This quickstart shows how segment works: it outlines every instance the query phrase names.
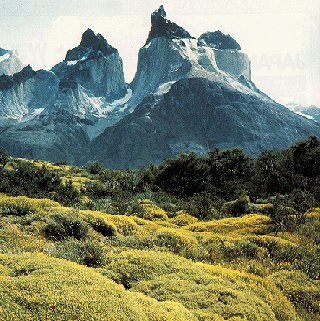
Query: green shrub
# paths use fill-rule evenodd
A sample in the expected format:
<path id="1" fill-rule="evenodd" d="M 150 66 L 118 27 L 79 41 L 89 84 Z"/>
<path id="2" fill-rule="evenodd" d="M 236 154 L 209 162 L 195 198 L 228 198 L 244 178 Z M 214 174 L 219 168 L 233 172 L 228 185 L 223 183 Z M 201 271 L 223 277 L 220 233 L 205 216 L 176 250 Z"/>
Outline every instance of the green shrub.
<path id="1" fill-rule="evenodd" d="M 223 255 L 226 259 L 232 260 L 237 258 L 240 257 L 255 258 L 257 255 L 258 245 L 254 243 L 249 240 L 241 240 L 235 243 L 225 242 L 222 247 Z"/>
<path id="2" fill-rule="evenodd" d="M 56 213 L 49 216 L 45 225 L 42 231 L 44 236 L 48 239 L 56 241 L 64 240 L 72 237 L 79 240 L 83 239 L 87 236 L 89 231 L 89 227 L 87 223 L 80 219 L 75 213 L 70 214 L 66 214 Z"/>
<path id="3" fill-rule="evenodd" d="M 85 218 L 85 219 L 89 224 L 96 232 L 100 233 L 105 237 L 112 237 L 116 236 L 117 232 L 117 230 L 115 226 L 111 223 L 107 223 L 101 218 L 97 218 L 90 215 Z"/>
<path id="4" fill-rule="evenodd" d="M 248 196 L 245 196 L 236 200 L 224 203 L 221 209 L 221 211 L 225 217 L 226 216 L 237 217 L 247 213 L 248 206 L 250 201 Z"/>
<path id="5" fill-rule="evenodd" d="M 95 162 L 90 163 L 86 168 L 89 173 L 95 175 L 99 174 L 103 172 L 104 168 L 100 162 L 99 161 L 95 161 Z"/>
<path id="6" fill-rule="evenodd" d="M 103 265 L 106 258 L 105 254 L 105 250 L 102 244 L 96 241 L 92 240 L 84 240 L 70 239 L 59 242 L 55 244 L 55 248 L 52 253 L 56 257 L 63 258 L 75 262 L 79 264 L 86 265 L 90 267 L 98 267 Z"/>
<path id="7" fill-rule="evenodd" d="M 32 207 L 27 204 L 11 203 L 7 203 L 9 204 L 5 204 L 0 207 L 0 216 L 4 216 L 11 215 L 22 217 L 22 216 L 26 216 L 30 214 L 33 214 Z"/>
<path id="8" fill-rule="evenodd" d="M 69 206 L 74 205 L 80 203 L 81 199 L 80 198 L 80 193 L 73 185 L 72 181 L 70 180 L 65 183 L 67 184 L 60 184 L 58 188 L 56 189 L 56 193 L 54 197 L 54 200 L 66 206 Z"/>

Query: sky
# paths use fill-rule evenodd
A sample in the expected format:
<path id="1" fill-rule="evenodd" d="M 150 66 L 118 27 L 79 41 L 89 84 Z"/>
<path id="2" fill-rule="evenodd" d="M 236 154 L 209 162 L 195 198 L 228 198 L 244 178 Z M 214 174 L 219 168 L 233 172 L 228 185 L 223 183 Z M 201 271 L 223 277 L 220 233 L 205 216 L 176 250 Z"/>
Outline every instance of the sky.
<path id="1" fill-rule="evenodd" d="M 102 34 L 112 46 L 118 49 L 124 63 L 124 69 L 127 82 L 131 81 L 136 70 L 139 49 L 145 44 L 150 27 L 150 14 L 163 3 L 168 18 L 183 27 L 195 37 L 201 36 L 202 32 L 220 30 L 234 37 L 249 56 L 252 63 L 252 79 L 258 87 L 276 101 L 285 104 L 293 102 L 308 105 L 314 104 L 320 106 L 320 0 L 203 0 L 199 1 L 189 0 L 76 0 L 0 0 L 0 47 L 6 49 L 16 49 L 25 63 L 30 64 L 35 69 L 50 69 L 57 63 L 63 60 L 68 49 L 75 47 L 79 44 L 83 32 L 88 28 Z"/>

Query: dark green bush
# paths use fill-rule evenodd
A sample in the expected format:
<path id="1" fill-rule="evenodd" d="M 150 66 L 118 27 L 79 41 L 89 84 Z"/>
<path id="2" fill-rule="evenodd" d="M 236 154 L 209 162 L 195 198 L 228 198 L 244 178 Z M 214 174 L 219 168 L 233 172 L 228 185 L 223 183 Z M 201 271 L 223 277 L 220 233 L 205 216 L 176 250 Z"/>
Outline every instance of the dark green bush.
<path id="1" fill-rule="evenodd" d="M 14 170 L 2 170 L 0 173 L 0 192 L 16 196 L 25 196 L 41 198 L 46 197 L 50 198 L 55 191 L 61 186 L 61 180 L 57 174 L 50 171 L 45 168 L 46 167 L 39 168 L 28 162 L 24 161 L 19 161 L 14 163 Z"/>
<path id="2" fill-rule="evenodd" d="M 81 219 L 75 214 L 64 214 L 56 213 L 49 216 L 45 225 L 42 231 L 45 237 L 51 240 L 57 241 L 64 240 L 71 237 L 79 240 L 84 238 L 88 235 L 89 229 L 88 224 Z"/>
<path id="3" fill-rule="evenodd" d="M 33 214 L 32 208 L 27 204 L 22 205 L 13 203 L 12 204 L 8 204 L 0 207 L 0 216 L 6 216 L 10 215 L 22 217 L 22 216 L 26 216 L 32 214 Z"/>
<path id="4" fill-rule="evenodd" d="M 86 220 L 91 227 L 97 232 L 102 234 L 105 237 L 112 237 L 116 236 L 117 232 L 117 231 L 116 227 L 112 224 L 108 224 L 101 218 L 96 218 L 92 216 L 88 216 L 87 218 L 86 216 Z"/>
<path id="5" fill-rule="evenodd" d="M 95 161 L 95 162 L 90 163 L 86 168 L 89 173 L 95 175 L 99 174 L 103 172 L 104 168 L 100 162 L 99 161 Z"/>
<path id="6" fill-rule="evenodd" d="M 250 201 L 248 196 L 244 196 L 236 200 L 224 203 L 221 209 L 222 214 L 225 216 L 237 217 L 247 213 L 248 208 L 249 204 Z"/>
<path id="7" fill-rule="evenodd" d="M 74 187 L 71 180 L 66 182 L 66 184 L 61 184 L 57 187 L 56 192 L 54 195 L 54 200 L 66 206 L 72 206 L 78 204 L 81 200 L 80 196 L 80 192 Z"/>
<path id="8" fill-rule="evenodd" d="M 76 263 L 86 265 L 90 267 L 99 267 L 103 265 L 106 259 L 105 250 L 102 244 L 96 241 L 92 240 L 82 240 L 70 239 L 56 243 L 55 248 L 52 253 L 54 256 L 76 262 Z"/>

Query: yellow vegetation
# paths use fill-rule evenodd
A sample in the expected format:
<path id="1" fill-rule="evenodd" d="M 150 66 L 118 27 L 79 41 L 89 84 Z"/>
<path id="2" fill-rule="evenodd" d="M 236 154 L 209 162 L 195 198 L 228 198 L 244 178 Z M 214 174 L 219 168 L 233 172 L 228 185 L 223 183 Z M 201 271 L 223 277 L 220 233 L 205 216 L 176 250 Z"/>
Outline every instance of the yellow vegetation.
<path id="1" fill-rule="evenodd" d="M 13 197 L 0 194 L 0 254 L 0 288 L 0 321 L 23 320 L 157 320 L 274 321 L 317 320 L 319 310 L 320 284 L 300 271 L 288 271 L 291 263 L 272 260 L 273 253 L 294 253 L 303 236 L 297 233 L 281 233 L 274 235 L 270 218 L 263 215 L 246 215 L 242 217 L 200 222 L 194 217 L 183 212 L 169 219 L 166 212 L 145 199 L 141 204 L 148 213 L 145 218 L 123 215 L 113 215 L 91 210 L 75 210 L 48 199 L 34 199 L 26 197 Z M 43 227 L 52 215 L 68 215 L 73 214 L 91 230 L 84 242 L 99 243 L 106 258 L 101 269 L 93 269 L 52 257 L 56 252 L 52 249 L 62 248 L 73 242 L 77 245 L 78 240 L 70 239 L 60 243 L 47 240 L 42 236 Z M 112 238 L 104 237 L 93 228 L 102 222 L 113 231 Z M 70 259 L 76 254 L 71 247 L 69 256 L 61 256 Z M 318 208 L 308 216 L 317 217 Z"/>
<path id="2" fill-rule="evenodd" d="M 271 220 L 268 216 L 251 214 L 238 218 L 227 218 L 219 220 L 215 220 L 208 222 L 201 222 L 187 226 L 186 228 L 191 231 L 198 232 L 228 233 L 235 232 L 241 234 L 264 234 L 268 232 L 270 226 Z"/>
<path id="3" fill-rule="evenodd" d="M 168 217 L 166 212 L 162 209 L 151 202 L 152 201 L 147 200 L 143 200 L 141 203 L 141 205 L 146 211 L 147 213 L 148 214 L 144 215 L 144 219 L 151 220 L 151 221 L 164 220 L 164 221 L 168 220 Z"/>
<path id="4" fill-rule="evenodd" d="M 134 321 L 139 320 L 143 321 L 178 320 L 184 321 L 197 319 L 187 309 L 177 302 L 159 302 L 140 293 L 126 291 L 123 286 L 119 285 L 92 269 L 63 260 L 48 257 L 41 254 L 25 254 L 21 255 L 0 255 L 0 321 L 7 321 L 11 320 L 18 321 L 48 320 L 57 321 L 73 320 L 75 321 L 130 320 Z"/>
<path id="5" fill-rule="evenodd" d="M 171 254 L 153 251 L 142 251 L 132 250 L 116 254 L 110 255 L 108 264 L 103 273 L 120 283 L 124 284 L 132 290 L 141 292 L 158 300 L 163 301 L 167 300 L 179 302 L 195 314 L 198 320 L 250 320 L 254 321 L 263 320 L 269 321 L 276 320 L 288 320 L 293 321 L 298 319 L 294 309 L 290 303 L 278 289 L 271 282 L 255 276 L 224 268 L 200 263 L 195 263 Z"/>

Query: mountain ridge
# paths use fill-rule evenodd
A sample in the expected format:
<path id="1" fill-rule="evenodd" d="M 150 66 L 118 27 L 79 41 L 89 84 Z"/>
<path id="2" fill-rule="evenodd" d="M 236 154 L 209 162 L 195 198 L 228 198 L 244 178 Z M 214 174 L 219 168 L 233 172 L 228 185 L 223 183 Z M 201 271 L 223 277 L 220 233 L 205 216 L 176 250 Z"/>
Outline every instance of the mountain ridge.
<path id="1" fill-rule="evenodd" d="M 151 28 L 145 44 L 139 51 L 137 71 L 131 84 L 125 84 L 122 60 L 117 49 L 111 46 L 101 34 L 95 34 L 90 28 L 85 31 L 78 46 L 67 51 L 65 59 L 48 71 L 35 71 L 29 66 L 12 76 L 0 76 L 0 142 L 15 156 L 38 158 L 57 161 L 62 159 L 72 163 L 83 163 L 97 159 L 113 168 L 143 166 L 153 161 L 158 163 L 167 157 L 173 157 L 182 152 L 206 153 L 210 149 L 218 146 L 223 148 L 240 147 L 253 155 L 267 148 L 283 148 L 296 141 L 310 135 L 320 135 L 318 124 L 286 110 L 257 88 L 251 78 L 251 65 L 249 57 L 241 51 L 241 46 L 236 40 L 220 31 L 206 32 L 196 39 L 187 31 L 168 19 L 164 7 L 160 6 L 151 16 Z"/>

